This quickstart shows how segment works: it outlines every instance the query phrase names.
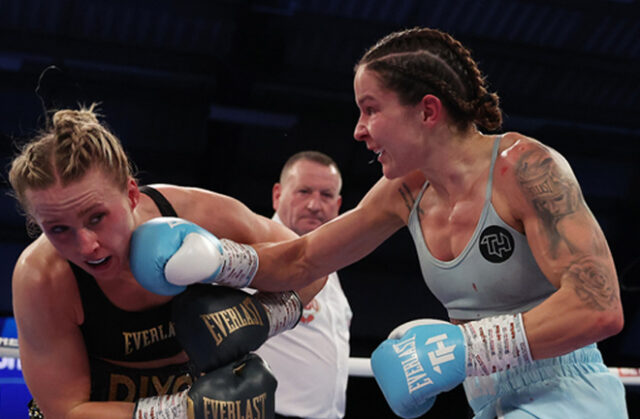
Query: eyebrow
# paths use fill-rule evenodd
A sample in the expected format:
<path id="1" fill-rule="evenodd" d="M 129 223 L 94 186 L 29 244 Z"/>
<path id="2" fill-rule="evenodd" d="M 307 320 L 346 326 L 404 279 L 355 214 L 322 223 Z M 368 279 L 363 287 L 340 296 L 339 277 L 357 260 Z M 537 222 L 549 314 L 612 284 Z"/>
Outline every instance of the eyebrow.
<path id="1" fill-rule="evenodd" d="M 96 203 L 87 208 L 80 211 L 79 211 L 77 215 L 81 218 L 85 216 L 96 209 L 97 206 L 98 208 L 101 204 Z M 61 222 L 59 218 L 56 217 L 48 220 L 43 220 L 42 223 L 44 225 L 53 225 L 58 224 Z"/>
<path id="2" fill-rule="evenodd" d="M 361 106 L 362 104 L 368 100 L 376 100 L 370 95 L 366 95 L 358 100 L 357 99 L 357 104 Z"/>
<path id="3" fill-rule="evenodd" d="M 103 204 L 97 203 L 96 203 L 85 209 L 82 210 L 77 214 L 81 217 L 83 217 L 87 214 L 91 212 L 95 211 L 96 208 L 102 205 Z"/>

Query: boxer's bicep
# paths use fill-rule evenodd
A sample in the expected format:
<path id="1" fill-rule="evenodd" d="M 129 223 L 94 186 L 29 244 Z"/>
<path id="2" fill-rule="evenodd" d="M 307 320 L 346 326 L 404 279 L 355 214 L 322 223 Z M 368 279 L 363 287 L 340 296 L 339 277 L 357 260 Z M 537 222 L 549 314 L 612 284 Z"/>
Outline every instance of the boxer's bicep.
<path id="1" fill-rule="evenodd" d="M 267 218 L 254 212 L 246 205 L 238 199 L 199 188 L 172 187 L 161 190 L 175 207 L 179 217 L 190 221 L 206 229 L 220 238 L 226 238 L 237 242 L 250 244 L 264 242 L 272 242 L 284 240 L 296 237 L 297 236 L 286 228 Z"/>
<path id="2" fill-rule="evenodd" d="M 530 338 L 532 352 L 536 359 L 560 355 L 590 343 L 596 342 L 616 333 L 622 323 L 622 315 L 617 277 L 612 257 L 602 230 L 585 202 L 577 180 L 566 160 L 556 152 L 544 146 L 533 144 L 520 155 L 515 167 L 517 185 L 514 189 L 514 196 L 519 193 L 522 198 L 517 208 L 532 252 L 540 269 L 558 290 L 541 304 L 525 314 L 525 322 Z"/>
<path id="3" fill-rule="evenodd" d="M 299 238 L 278 243 L 262 243 L 255 246 L 259 256 L 259 269 L 252 283 L 256 288 L 265 290 L 300 289 L 329 274 L 362 259 L 404 225 L 405 221 L 397 209 L 401 207 L 396 183 L 381 179 L 366 195 L 357 206 Z"/>
<path id="4" fill-rule="evenodd" d="M 401 196 L 397 190 L 403 186 L 400 180 L 392 181 L 382 178 L 376 183 L 355 208 L 346 212 L 310 233 L 306 235 L 308 243 L 305 255 L 310 266 L 317 267 L 329 264 L 330 270 L 325 269 L 320 275 L 324 275 L 349 265 L 361 259 L 369 254 L 405 224 Z"/>
<path id="5" fill-rule="evenodd" d="M 365 205 L 354 208 L 306 235 L 307 241 L 307 248 L 305 258 L 312 269 L 323 269 L 318 275 L 324 275 L 349 265 L 368 255 L 402 226 L 399 219 L 377 210 L 374 206 Z"/>
<path id="6" fill-rule="evenodd" d="M 524 198 L 521 210 L 526 234 L 533 253 L 543 272 L 556 287 L 567 285 L 575 288 L 578 294 L 591 286 L 575 280 L 576 276 L 581 276 L 586 270 L 600 272 L 596 275 L 610 288 L 617 280 L 612 258 L 605 236 L 596 219 L 588 207 L 582 194 L 580 186 L 567 161 L 555 151 L 541 146 L 536 146 L 523 153 L 517 164 L 516 173 L 519 189 Z M 606 293 L 606 289 L 591 290 Z"/>

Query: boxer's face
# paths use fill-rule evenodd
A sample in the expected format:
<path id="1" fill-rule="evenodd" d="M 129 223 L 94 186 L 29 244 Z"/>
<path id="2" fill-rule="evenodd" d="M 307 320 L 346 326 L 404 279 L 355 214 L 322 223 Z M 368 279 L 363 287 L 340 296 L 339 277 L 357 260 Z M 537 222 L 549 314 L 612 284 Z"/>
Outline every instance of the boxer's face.
<path id="1" fill-rule="evenodd" d="M 137 203 L 137 199 L 132 199 L 132 188 L 137 188 L 133 179 L 128 183 L 127 191 L 123 191 L 107 176 L 100 170 L 94 169 L 86 174 L 83 178 L 64 187 L 58 184 L 43 190 L 27 190 L 26 195 L 29 205 L 29 211 L 51 243 L 62 256 L 85 270 L 96 278 L 112 278 L 128 268 L 128 258 L 129 240 L 134 227 L 133 209 Z"/>
<path id="2" fill-rule="evenodd" d="M 418 156 L 420 156 L 422 116 L 419 106 L 408 106 L 401 103 L 396 93 L 383 87 L 375 73 L 360 66 L 354 79 L 354 90 L 356 103 L 360 111 L 360 115 L 354 131 L 354 138 L 358 141 L 362 141 L 366 143 L 367 148 L 377 154 L 377 160 L 381 163 L 384 176 L 391 179 L 403 175 L 421 166 Z"/>
<path id="3" fill-rule="evenodd" d="M 281 184 L 274 185 L 273 194 L 273 205 L 284 225 L 301 235 L 311 231 L 338 215 L 342 197 L 339 194 L 341 183 L 340 176 L 334 166 L 327 166 L 308 160 L 299 160 L 291 168 Z"/>

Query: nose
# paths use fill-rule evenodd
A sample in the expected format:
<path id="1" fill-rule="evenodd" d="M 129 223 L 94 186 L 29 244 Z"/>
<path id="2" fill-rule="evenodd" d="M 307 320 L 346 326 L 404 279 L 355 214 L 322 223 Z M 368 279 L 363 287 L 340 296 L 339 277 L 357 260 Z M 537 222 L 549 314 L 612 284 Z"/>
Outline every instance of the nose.
<path id="1" fill-rule="evenodd" d="M 99 246 L 97 238 L 97 235 L 94 231 L 84 228 L 79 230 L 77 234 L 77 241 L 79 250 L 82 255 L 89 255 L 93 253 Z"/>
<path id="2" fill-rule="evenodd" d="M 356 125 L 354 131 L 354 136 L 355 140 L 360 141 L 364 141 L 365 138 L 367 134 L 367 131 L 365 125 L 359 120 Z"/>
<path id="3" fill-rule="evenodd" d="M 320 211 L 322 207 L 321 205 L 322 201 L 319 192 L 316 192 L 312 193 L 307 202 L 307 208 L 311 211 Z"/>

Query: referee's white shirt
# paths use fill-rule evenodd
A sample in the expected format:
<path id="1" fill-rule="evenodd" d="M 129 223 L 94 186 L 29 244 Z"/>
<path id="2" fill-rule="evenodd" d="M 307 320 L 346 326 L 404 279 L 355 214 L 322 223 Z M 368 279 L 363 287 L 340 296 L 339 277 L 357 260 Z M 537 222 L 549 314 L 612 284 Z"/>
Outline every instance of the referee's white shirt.
<path id="1" fill-rule="evenodd" d="M 330 274 L 326 285 L 304 309 L 300 323 L 294 328 L 269 339 L 256 351 L 270 366 L 278 382 L 276 393 L 276 412 L 282 415 L 318 419 L 332 419 L 345 417 L 346 391 L 348 376 L 349 342 L 352 312 L 347 299 L 341 287 L 338 276 L 335 272 Z M 276 213 L 273 219 L 281 223 Z"/>

